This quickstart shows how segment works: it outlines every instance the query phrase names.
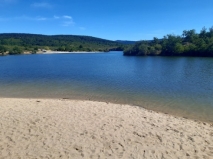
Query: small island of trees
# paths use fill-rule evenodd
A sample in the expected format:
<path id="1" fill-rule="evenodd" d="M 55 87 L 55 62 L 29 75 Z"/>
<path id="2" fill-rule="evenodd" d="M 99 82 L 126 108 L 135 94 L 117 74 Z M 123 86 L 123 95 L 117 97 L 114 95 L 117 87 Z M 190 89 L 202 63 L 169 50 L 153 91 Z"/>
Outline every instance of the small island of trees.
<path id="1" fill-rule="evenodd" d="M 154 56 L 195 56 L 212 57 L 213 55 L 213 27 L 209 28 L 208 31 L 205 27 L 199 32 L 201 33 L 196 33 L 195 29 L 191 30 L 184 30 L 181 36 L 178 36 L 170 34 L 163 37 L 163 39 L 159 39 L 155 37 L 154 36 L 153 40 L 147 41 L 141 41 L 135 44 L 135 45 L 124 50 L 124 55 L 133 56 L 147 56 L 145 55 Z"/>

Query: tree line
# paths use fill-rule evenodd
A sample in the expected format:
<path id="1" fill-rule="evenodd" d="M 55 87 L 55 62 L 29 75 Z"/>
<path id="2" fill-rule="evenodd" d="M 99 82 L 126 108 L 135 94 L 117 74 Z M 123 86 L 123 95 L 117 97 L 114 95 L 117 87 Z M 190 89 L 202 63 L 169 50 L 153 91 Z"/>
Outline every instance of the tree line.
<path id="1" fill-rule="evenodd" d="M 206 29 L 205 27 L 199 32 L 201 33 L 196 33 L 195 29 L 189 30 L 184 30 L 182 34 L 183 35 L 177 35 L 169 34 L 163 37 L 163 39 L 159 39 L 155 37 L 154 36 L 153 40 L 147 41 L 141 41 L 135 44 L 135 45 L 124 50 L 124 55 L 135 56 L 144 56 L 148 55 L 153 56 L 197 56 L 212 57 L 213 55 L 213 27 Z"/>

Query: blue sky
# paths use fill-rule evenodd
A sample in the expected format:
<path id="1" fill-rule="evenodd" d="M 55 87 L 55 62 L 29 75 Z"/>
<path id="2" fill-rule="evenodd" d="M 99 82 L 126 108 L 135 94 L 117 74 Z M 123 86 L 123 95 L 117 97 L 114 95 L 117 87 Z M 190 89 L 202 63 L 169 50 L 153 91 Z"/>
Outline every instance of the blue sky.
<path id="1" fill-rule="evenodd" d="M 145 40 L 152 39 L 155 37 L 161 38 L 167 34 L 172 34 L 181 35 L 183 30 L 195 29 L 198 33 L 204 26 L 208 28 L 213 26 L 213 0 L 37 0 L 0 0 L 0 33 L 31 33 L 51 35 L 61 34 L 82 35 L 92 36 L 112 40 Z"/>

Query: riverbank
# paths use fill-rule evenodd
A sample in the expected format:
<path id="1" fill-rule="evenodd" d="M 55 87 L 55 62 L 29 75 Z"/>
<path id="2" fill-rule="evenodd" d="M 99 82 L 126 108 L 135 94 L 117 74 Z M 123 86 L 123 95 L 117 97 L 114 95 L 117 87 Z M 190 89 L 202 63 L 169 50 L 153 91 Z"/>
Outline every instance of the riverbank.
<path id="1" fill-rule="evenodd" d="M 48 50 L 46 51 L 38 51 L 35 53 L 27 51 L 24 52 L 20 54 L 10 54 L 13 55 L 24 55 L 39 54 L 88 54 L 99 53 L 103 53 L 105 52 L 95 51 L 88 52 L 86 51 L 75 51 L 71 52 L 67 51 L 56 51 Z M 3 54 L 0 54 L 2 56 L 10 55 L 9 52 L 7 52 Z"/>
<path id="2" fill-rule="evenodd" d="M 0 157 L 5 158 L 87 158 L 178 158 L 210 158 L 213 154 L 213 127 L 211 124 L 189 120 L 147 110 L 140 107 L 100 102 L 60 99 L 30 99 L 0 98 L 0 124 L 1 128 L 0 139 Z"/>
<path id="3" fill-rule="evenodd" d="M 50 51 L 40 52 L 36 52 L 39 54 L 74 54 L 72 53 L 77 54 L 81 54 L 84 53 L 82 54 L 89 53 L 101 53 L 97 51 L 92 52 L 80 51 L 69 52 L 65 51 L 54 51 L 48 50 Z"/>

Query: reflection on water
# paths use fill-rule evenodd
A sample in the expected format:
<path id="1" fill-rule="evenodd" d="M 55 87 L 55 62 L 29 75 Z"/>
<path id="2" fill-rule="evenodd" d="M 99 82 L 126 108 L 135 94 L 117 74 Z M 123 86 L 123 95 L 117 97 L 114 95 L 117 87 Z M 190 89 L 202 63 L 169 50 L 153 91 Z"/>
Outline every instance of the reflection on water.
<path id="1" fill-rule="evenodd" d="M 116 103 L 132 104 L 159 111 L 187 117 L 200 120 L 213 122 L 213 102 L 212 98 L 213 94 L 213 58 L 176 57 L 128 57 L 122 56 L 122 52 L 112 52 L 108 53 L 88 54 L 65 54 L 33 55 L 11 56 L 0 57 L 0 97 L 24 97 L 55 98 L 88 99 L 93 100 L 108 101 Z"/>

